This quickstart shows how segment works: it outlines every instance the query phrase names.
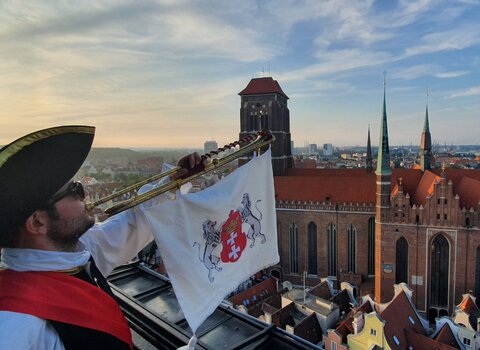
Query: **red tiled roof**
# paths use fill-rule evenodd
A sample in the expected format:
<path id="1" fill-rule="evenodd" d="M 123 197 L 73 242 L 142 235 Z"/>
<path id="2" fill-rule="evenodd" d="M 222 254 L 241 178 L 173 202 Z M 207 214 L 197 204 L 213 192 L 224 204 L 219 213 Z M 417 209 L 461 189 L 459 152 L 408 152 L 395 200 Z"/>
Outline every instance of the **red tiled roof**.
<path id="1" fill-rule="evenodd" d="M 420 334 L 424 335 L 424 329 L 417 315 L 406 294 L 402 290 L 379 315 L 386 322 L 384 328 L 386 340 L 392 349 L 408 349 L 408 344 L 405 335 L 405 330 L 412 330 Z M 398 347 L 394 339 L 394 335 L 398 340 L 400 344 Z M 411 318 L 413 321 L 413 325 L 410 320 Z"/>
<path id="2" fill-rule="evenodd" d="M 460 181 L 458 185 L 455 189 L 454 192 L 459 195 L 460 199 L 460 206 L 468 209 L 472 207 L 476 209 L 480 201 L 480 181 L 469 177 L 463 177 Z"/>
<path id="3" fill-rule="evenodd" d="M 293 168 L 287 170 L 286 176 L 275 177 L 275 183 L 276 199 L 286 201 L 306 201 L 340 203 L 375 203 L 376 183 L 376 175 L 368 172 L 364 169 L 301 169 Z M 440 169 L 423 171 L 412 169 L 392 169 L 392 193 L 396 194 L 398 190 L 398 184 L 401 178 L 404 194 L 410 194 L 412 204 L 425 205 L 427 196 L 432 193 L 435 180 L 440 181 Z M 480 170 L 446 169 L 446 175 L 447 183 L 452 180 L 453 192 L 460 196 L 460 205 L 476 208 L 480 199 Z"/>
<path id="4" fill-rule="evenodd" d="M 281 95 L 288 99 L 288 96 L 285 94 L 277 81 L 270 77 L 264 77 L 262 78 L 253 78 L 249 83 L 246 88 L 241 91 L 238 95 L 250 95 L 265 94 L 276 93 Z"/>
<path id="5" fill-rule="evenodd" d="M 457 349 L 460 349 L 459 345 L 450 327 L 446 322 L 434 339 L 441 343 L 445 344 Z"/>
<path id="6" fill-rule="evenodd" d="M 467 295 L 458 306 L 458 307 L 466 313 L 469 314 L 473 313 L 474 311 L 478 311 L 478 307 L 477 306 L 473 300 L 469 295 Z"/>
<path id="7" fill-rule="evenodd" d="M 403 192 L 406 196 L 407 192 L 412 198 L 414 194 L 421 179 L 423 174 L 420 170 L 412 169 L 392 169 L 392 188 L 394 188 L 394 184 L 396 184 L 401 180 L 403 188 Z"/>
<path id="8" fill-rule="evenodd" d="M 309 293 L 322 298 L 326 300 L 329 300 L 332 296 L 332 295 L 328 286 L 328 282 L 326 281 L 324 281 L 314 287 L 310 290 L 309 289 Z"/>
<path id="9" fill-rule="evenodd" d="M 375 176 L 356 177 L 325 176 L 310 177 L 288 176 L 274 177 L 274 183 L 276 200 L 289 201 L 313 201 L 337 203 L 375 203 Z"/>
<path id="10" fill-rule="evenodd" d="M 425 205 L 427 202 L 427 197 L 433 193 L 435 181 L 440 182 L 440 177 L 432 172 L 428 170 L 426 170 L 423 175 L 414 194 L 413 199 L 413 203 L 418 205 L 420 204 Z"/>
<path id="11" fill-rule="evenodd" d="M 354 330 L 353 329 L 352 323 L 354 318 L 354 315 L 358 312 L 362 312 L 365 314 L 364 315 L 373 311 L 370 302 L 366 302 L 364 303 L 358 307 L 351 310 L 345 317 L 345 318 L 342 323 L 340 323 L 336 330 L 342 337 L 344 343 L 347 343 L 347 335 L 349 334 L 353 334 Z"/>
<path id="12" fill-rule="evenodd" d="M 407 342 L 415 349 L 423 349 L 446 350 L 454 350 L 459 348 L 449 346 L 451 345 L 444 344 L 439 341 L 435 340 L 411 330 L 405 330 L 405 337 Z"/>

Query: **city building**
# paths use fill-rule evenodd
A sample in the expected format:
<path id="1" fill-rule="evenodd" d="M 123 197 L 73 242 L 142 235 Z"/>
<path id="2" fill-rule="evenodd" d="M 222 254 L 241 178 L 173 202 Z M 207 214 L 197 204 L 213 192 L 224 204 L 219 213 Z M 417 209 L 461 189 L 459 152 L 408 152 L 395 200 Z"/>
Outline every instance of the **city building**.
<path id="1" fill-rule="evenodd" d="M 409 169 L 391 169 L 387 121 L 386 97 L 384 93 L 381 130 L 376 172 L 372 172 L 372 164 L 364 169 L 286 169 L 285 176 L 274 177 L 281 263 L 275 273 L 283 279 L 299 285 L 304 271 L 308 273 L 308 281 L 313 285 L 326 276 L 338 282 L 347 281 L 357 285 L 363 295 L 375 291 L 375 300 L 380 303 L 393 298 L 392 284 L 405 282 L 413 289 L 412 300 L 418 310 L 426 313 L 430 321 L 434 323 L 435 318 L 450 314 L 466 292 L 472 290 L 477 298 L 480 294 L 480 170 L 454 169 L 449 168 L 433 169 L 428 114 L 428 106 L 425 115 L 425 124 L 421 140 L 421 167 Z M 327 152 L 332 147 L 324 145 Z"/>
<path id="2" fill-rule="evenodd" d="M 327 143 L 323 145 L 323 151 L 324 149 L 323 155 L 326 156 L 332 156 L 333 154 L 333 145 L 331 143 Z"/>
<path id="3" fill-rule="evenodd" d="M 208 152 L 214 151 L 218 149 L 218 143 L 215 141 L 205 141 L 204 146 L 204 152 L 206 153 L 210 153 Z"/>

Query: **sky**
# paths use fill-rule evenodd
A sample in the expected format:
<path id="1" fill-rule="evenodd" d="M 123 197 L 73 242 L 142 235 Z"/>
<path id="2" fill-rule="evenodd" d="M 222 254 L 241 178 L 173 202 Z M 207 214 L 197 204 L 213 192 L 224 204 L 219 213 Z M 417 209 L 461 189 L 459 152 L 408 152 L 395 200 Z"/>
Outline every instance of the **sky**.
<path id="1" fill-rule="evenodd" d="M 369 124 L 371 129 L 372 145 L 378 145 L 384 79 L 385 75 L 390 145 L 418 145 L 423 127 L 428 88 L 429 121 L 433 141 L 442 144 L 480 144 L 480 0 L 349 1 L 289 0 L 201 0 L 27 1 L 1 0 L 0 5 L 0 146 L 38 129 L 67 124 L 95 125 L 97 129 L 94 147 L 202 147 L 205 140 L 215 140 L 221 145 L 238 139 L 240 100 L 238 94 L 253 77 L 273 76 L 289 97 L 291 134 L 295 145 L 332 143 L 336 146 L 365 145 Z"/>

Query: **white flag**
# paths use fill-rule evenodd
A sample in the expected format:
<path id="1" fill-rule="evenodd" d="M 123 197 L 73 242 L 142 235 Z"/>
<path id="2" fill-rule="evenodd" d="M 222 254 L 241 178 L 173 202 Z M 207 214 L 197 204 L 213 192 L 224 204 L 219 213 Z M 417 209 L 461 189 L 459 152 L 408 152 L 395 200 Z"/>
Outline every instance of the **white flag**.
<path id="1" fill-rule="evenodd" d="M 201 324 L 216 308 L 229 293 L 236 289 L 238 285 L 260 270 L 279 262 L 271 155 L 269 150 L 262 155 L 253 159 L 214 185 L 200 192 L 184 195 L 178 195 L 176 201 L 164 203 L 145 210 L 145 214 L 153 228 L 155 238 L 177 298 L 189 325 L 194 333 Z"/>

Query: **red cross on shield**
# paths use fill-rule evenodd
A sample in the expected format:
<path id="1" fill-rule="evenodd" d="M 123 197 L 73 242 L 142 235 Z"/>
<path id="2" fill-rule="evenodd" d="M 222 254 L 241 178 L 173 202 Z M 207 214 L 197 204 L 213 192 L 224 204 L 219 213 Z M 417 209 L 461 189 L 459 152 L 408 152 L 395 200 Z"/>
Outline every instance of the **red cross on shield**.
<path id="1" fill-rule="evenodd" d="M 241 216 L 239 211 L 235 211 L 231 210 L 228 218 L 222 226 L 221 231 L 221 239 L 223 247 L 221 253 L 221 261 L 225 263 L 232 263 L 237 261 L 240 257 L 242 253 L 246 246 L 247 241 L 246 236 L 244 232 L 242 232 L 242 221 Z"/>

